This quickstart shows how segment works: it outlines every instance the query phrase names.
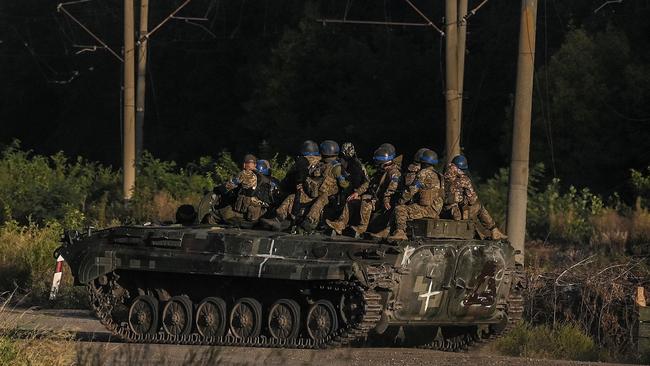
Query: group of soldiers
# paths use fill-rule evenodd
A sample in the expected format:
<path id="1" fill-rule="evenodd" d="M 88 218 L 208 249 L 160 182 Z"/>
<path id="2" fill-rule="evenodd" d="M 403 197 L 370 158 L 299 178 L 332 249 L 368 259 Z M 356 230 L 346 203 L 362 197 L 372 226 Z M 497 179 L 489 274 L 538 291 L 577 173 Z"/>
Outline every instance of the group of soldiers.
<path id="1" fill-rule="evenodd" d="M 469 176 L 467 159 L 462 155 L 455 156 L 442 173 L 434 169 L 439 161 L 436 152 L 427 148 L 419 149 L 406 169 L 402 169 L 402 158 L 391 143 L 381 144 L 373 153 L 374 172 L 369 176 L 363 164 L 358 158 L 353 143 L 347 142 L 340 147 L 335 141 L 325 140 L 320 145 L 308 139 L 303 143 L 293 166 L 281 182 L 272 177 L 270 163 L 266 160 L 259 160 L 250 154 L 245 155 L 241 171 L 225 183 L 215 188 L 209 201 L 210 210 L 199 217 L 203 223 L 247 223 L 277 230 L 300 230 L 311 232 L 320 229 L 328 229 L 340 235 L 347 234 L 357 237 L 367 235 L 395 240 L 407 240 L 407 222 L 411 220 L 444 218 L 456 220 L 473 220 L 485 228 L 493 240 L 506 238 L 480 201 Z"/>

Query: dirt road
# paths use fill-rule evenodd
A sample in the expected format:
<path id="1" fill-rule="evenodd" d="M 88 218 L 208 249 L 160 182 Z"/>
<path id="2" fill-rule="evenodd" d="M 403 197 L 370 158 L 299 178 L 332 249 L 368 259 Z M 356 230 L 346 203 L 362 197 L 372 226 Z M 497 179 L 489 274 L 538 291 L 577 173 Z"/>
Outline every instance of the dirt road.
<path id="1" fill-rule="evenodd" d="M 502 365 L 589 365 L 590 363 L 504 357 L 487 353 L 484 349 L 465 353 L 450 353 L 419 349 L 383 348 L 348 348 L 321 350 L 280 349 L 223 347 L 128 344 L 113 340 L 97 320 L 92 317 L 89 311 L 79 310 L 13 310 L 0 312 L 0 326 L 15 328 L 60 331 L 68 331 L 78 335 L 81 340 L 74 343 L 77 363 L 83 365 L 256 365 L 256 364 L 289 366 L 298 365 L 370 365 L 374 366 L 393 365 L 448 365 L 452 366 L 479 365 L 483 366 Z M 592 365 L 605 365 L 600 363 L 591 363 Z"/>

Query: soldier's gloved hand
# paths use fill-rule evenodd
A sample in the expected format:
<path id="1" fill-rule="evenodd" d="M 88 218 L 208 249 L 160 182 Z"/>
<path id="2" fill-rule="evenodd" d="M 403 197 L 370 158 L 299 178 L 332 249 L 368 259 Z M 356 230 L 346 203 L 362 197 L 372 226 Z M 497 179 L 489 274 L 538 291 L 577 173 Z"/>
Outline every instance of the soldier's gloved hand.
<path id="1" fill-rule="evenodd" d="M 347 197 L 347 202 L 355 200 L 358 200 L 359 198 L 359 194 L 356 192 L 354 192 Z"/>

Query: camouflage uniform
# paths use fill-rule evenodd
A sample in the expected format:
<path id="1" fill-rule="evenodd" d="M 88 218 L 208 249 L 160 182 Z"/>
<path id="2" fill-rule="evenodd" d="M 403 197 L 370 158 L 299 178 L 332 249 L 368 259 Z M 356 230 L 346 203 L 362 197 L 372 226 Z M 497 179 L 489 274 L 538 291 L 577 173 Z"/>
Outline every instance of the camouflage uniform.
<path id="1" fill-rule="evenodd" d="M 387 205 L 392 207 L 395 203 L 395 194 L 398 190 L 401 177 L 400 164 L 401 166 L 401 156 L 399 156 L 384 168 L 377 171 L 370 179 L 367 191 L 361 196 L 360 211 L 360 220 L 359 225 L 352 228 L 359 234 L 366 232 L 373 212 L 382 210 Z M 381 205 L 378 208 L 377 204 Z"/>
<path id="2" fill-rule="evenodd" d="M 438 218 L 444 202 L 444 193 L 442 176 L 431 166 L 419 170 L 413 182 L 404 193 L 402 199 L 407 202 L 413 200 L 415 203 L 398 205 L 395 209 L 394 220 L 395 218 L 396 235 L 405 233 L 407 221 L 422 218 Z"/>
<path id="3" fill-rule="evenodd" d="M 277 219 L 286 220 L 292 212 L 296 196 L 300 196 L 300 205 L 307 205 L 311 203 L 314 198 L 309 196 L 306 192 L 310 191 L 310 185 L 313 189 L 314 182 L 319 178 L 315 176 L 320 174 L 319 166 L 320 156 L 302 156 L 297 159 L 306 159 L 306 163 L 304 167 L 297 167 L 298 164 L 294 165 L 295 169 L 302 171 L 298 172 L 298 171 L 291 172 L 291 176 L 296 176 L 296 181 L 294 182 L 296 191 L 288 195 L 276 210 Z"/>
<path id="4" fill-rule="evenodd" d="M 236 199 L 232 206 L 227 206 L 217 211 L 217 216 L 223 221 L 235 220 L 244 218 L 249 221 L 256 221 L 261 215 L 261 206 L 259 200 L 254 199 L 254 192 L 257 187 L 258 181 L 258 177 L 255 171 L 249 170 L 243 170 L 225 184 L 226 191 L 232 191 L 238 188 Z"/>
<path id="5" fill-rule="evenodd" d="M 477 219 L 484 227 L 490 230 L 496 228 L 496 223 L 488 212 L 480 202 L 477 194 L 472 184 L 470 177 L 459 169 L 451 166 L 451 162 L 447 167 L 444 177 L 445 181 L 445 191 L 446 195 L 445 206 L 453 220 L 473 220 Z"/>
<path id="6" fill-rule="evenodd" d="M 306 217 L 306 221 L 313 227 L 319 223 L 321 218 L 324 207 L 329 203 L 329 199 L 338 193 L 340 188 L 344 189 L 348 187 L 349 183 L 345 177 L 341 163 L 334 157 L 325 157 L 320 165 L 320 182 L 318 185 L 318 180 L 314 180 L 314 184 L 311 184 L 310 179 L 307 179 L 308 184 L 308 192 L 312 197 L 315 193 L 316 184 L 318 186 L 317 195 Z"/>
<path id="7" fill-rule="evenodd" d="M 351 200 L 346 203 L 341 214 L 337 220 L 326 220 L 327 224 L 340 235 L 347 226 L 349 222 L 350 218 L 352 212 L 356 213 L 358 212 L 360 213 L 362 202 L 359 198 L 354 200 Z M 365 180 L 362 184 L 353 190 L 353 193 L 357 194 L 360 198 L 368 190 L 369 184 L 369 180 Z M 368 222 L 367 221 L 365 225 L 367 227 Z M 370 214 L 368 216 L 368 221 L 369 221 Z"/>
<path id="8" fill-rule="evenodd" d="M 407 201 L 406 196 L 407 190 L 415 181 L 416 177 L 418 173 L 421 169 L 421 164 L 414 162 L 407 167 L 406 173 L 403 177 L 402 188 L 401 187 L 402 192 L 399 199 L 398 204 L 406 204 L 410 202 L 410 197 Z"/>

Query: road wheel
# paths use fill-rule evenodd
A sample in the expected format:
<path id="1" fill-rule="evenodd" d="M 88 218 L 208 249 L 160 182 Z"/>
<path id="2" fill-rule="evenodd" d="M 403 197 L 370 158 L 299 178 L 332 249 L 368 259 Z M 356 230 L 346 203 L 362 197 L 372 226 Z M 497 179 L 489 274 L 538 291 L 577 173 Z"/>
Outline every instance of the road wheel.
<path id="1" fill-rule="evenodd" d="M 135 298 L 129 307 L 128 320 L 129 326 L 133 332 L 138 335 L 155 334 L 158 329 L 158 301 L 153 296 L 145 295 L 140 295 Z"/>
<path id="2" fill-rule="evenodd" d="M 291 339 L 297 337 L 300 327 L 300 310 L 299 306 L 295 301 L 288 299 L 280 299 L 271 306 L 268 317 L 268 328 L 269 332 L 273 338 L 282 339 Z"/>
<path id="3" fill-rule="evenodd" d="M 207 297 L 201 301 L 197 308 L 195 317 L 196 329 L 203 337 L 220 337 L 225 334 L 226 324 L 226 306 L 225 301 L 217 297 Z"/>
<path id="4" fill-rule="evenodd" d="M 313 339 L 318 341 L 328 339 L 326 338 L 332 335 L 338 328 L 337 314 L 333 305 L 329 300 L 319 300 L 310 306 L 306 319 L 306 328 L 309 336 Z"/>
<path id="5" fill-rule="evenodd" d="M 168 334 L 173 336 L 186 335 L 190 333 L 193 324 L 192 317 L 193 312 L 192 309 L 192 302 L 185 296 L 175 296 L 168 300 L 163 308 L 162 317 L 162 323 L 164 331 Z"/>
<path id="6" fill-rule="evenodd" d="M 240 338 L 256 337 L 260 334 L 261 326 L 261 316 L 262 318 L 261 304 L 256 299 L 250 298 L 240 298 L 234 305 L 230 313 L 229 321 L 231 334 L 235 337 Z"/>

